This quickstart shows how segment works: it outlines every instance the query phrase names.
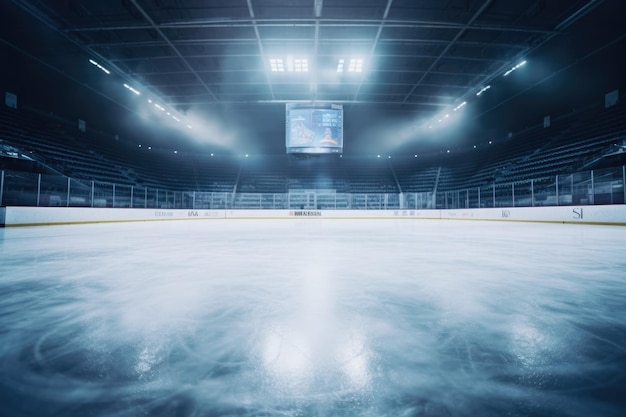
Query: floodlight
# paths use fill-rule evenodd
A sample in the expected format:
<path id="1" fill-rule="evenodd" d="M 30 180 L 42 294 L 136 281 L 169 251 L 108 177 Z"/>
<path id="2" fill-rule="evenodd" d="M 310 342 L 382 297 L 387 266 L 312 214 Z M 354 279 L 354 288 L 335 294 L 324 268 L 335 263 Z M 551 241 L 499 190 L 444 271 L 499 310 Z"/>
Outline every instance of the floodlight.
<path id="1" fill-rule="evenodd" d="M 100 64 L 94 60 L 93 59 L 89 59 L 89 62 L 93 65 L 97 67 L 101 70 L 107 74 L 110 74 L 110 71 L 105 68 Z"/>
<path id="2" fill-rule="evenodd" d="M 306 58 L 297 58 L 295 59 L 294 60 L 294 68 L 295 72 L 308 72 L 308 59 Z"/>
<path id="3" fill-rule="evenodd" d="M 456 111 L 465 106 L 467 104 L 465 101 L 461 103 L 452 110 L 455 111 Z"/>
<path id="4" fill-rule="evenodd" d="M 123 86 L 130 91 L 137 95 L 141 95 L 141 93 L 139 91 L 125 83 L 124 82 Z"/>
<path id="5" fill-rule="evenodd" d="M 348 71 L 349 72 L 355 72 L 359 73 L 362 72 L 363 68 L 363 59 L 361 58 L 351 58 L 349 62 Z"/>
<path id="6" fill-rule="evenodd" d="M 476 96 L 480 96 L 481 95 L 485 92 L 491 88 L 491 87 L 492 86 L 488 85 L 484 87 L 476 93 Z"/>
<path id="7" fill-rule="evenodd" d="M 343 59 L 339 59 L 338 62 L 337 67 L 337 71 L 338 73 L 342 73 L 344 70 L 344 64 L 345 60 Z"/>
<path id="8" fill-rule="evenodd" d="M 524 60 L 513 67 L 507 71 L 505 72 L 503 76 L 507 76 L 511 73 L 518 69 L 522 66 L 526 64 L 526 61 Z"/>
<path id="9" fill-rule="evenodd" d="M 281 58 L 271 58 L 270 61 L 270 68 L 272 72 L 283 72 L 285 71 L 283 59 Z"/>

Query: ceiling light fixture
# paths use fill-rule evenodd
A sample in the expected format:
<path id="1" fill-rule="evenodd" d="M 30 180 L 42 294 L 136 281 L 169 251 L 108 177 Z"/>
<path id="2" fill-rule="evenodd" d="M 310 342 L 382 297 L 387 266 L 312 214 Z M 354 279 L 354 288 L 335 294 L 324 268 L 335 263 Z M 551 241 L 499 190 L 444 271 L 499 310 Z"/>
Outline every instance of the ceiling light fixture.
<path id="1" fill-rule="evenodd" d="M 109 73 L 111 72 L 104 67 L 94 60 L 93 59 L 89 59 L 89 62 L 100 69 L 101 70 L 107 74 L 111 74 Z"/>
<path id="2" fill-rule="evenodd" d="M 283 59 L 281 58 L 274 58 L 270 59 L 270 68 L 272 72 L 283 72 L 285 71 Z"/>
<path id="3" fill-rule="evenodd" d="M 348 72 L 352 72 L 361 73 L 363 69 L 363 59 L 361 58 L 353 58 L 349 60 Z"/>
<path id="4" fill-rule="evenodd" d="M 492 86 L 488 85 L 484 87 L 476 93 L 476 96 L 480 96 L 481 95 L 485 92 L 491 88 L 491 87 Z"/>
<path id="5" fill-rule="evenodd" d="M 297 58 L 295 59 L 294 60 L 294 68 L 295 72 L 308 72 L 308 59 L 306 58 Z"/>
<path id="6" fill-rule="evenodd" d="M 125 83 L 123 84 L 125 88 L 132 92 L 136 95 L 141 95 L 141 93 L 139 91 Z"/>
<path id="7" fill-rule="evenodd" d="M 460 109 L 466 105 L 467 104 L 465 101 L 461 103 L 452 110 L 455 111 L 456 111 Z"/>
<path id="8" fill-rule="evenodd" d="M 344 66 L 345 60 L 343 59 L 339 59 L 338 62 L 337 67 L 337 71 L 338 73 L 342 73 L 344 70 Z"/>
<path id="9" fill-rule="evenodd" d="M 503 76 L 505 77 L 509 75 L 511 73 L 518 69 L 522 66 L 526 64 L 526 61 L 524 60 L 507 71 L 505 72 Z"/>

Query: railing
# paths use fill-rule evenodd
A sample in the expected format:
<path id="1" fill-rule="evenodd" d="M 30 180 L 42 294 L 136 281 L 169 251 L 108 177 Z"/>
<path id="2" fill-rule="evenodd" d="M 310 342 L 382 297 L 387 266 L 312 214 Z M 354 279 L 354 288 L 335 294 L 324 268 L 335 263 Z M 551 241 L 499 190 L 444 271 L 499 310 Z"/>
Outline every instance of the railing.
<path id="1" fill-rule="evenodd" d="M 571 174 L 550 176 L 534 179 L 503 183 L 496 183 L 486 186 L 450 191 L 441 191 L 430 201 L 426 198 L 416 201 L 405 198 L 405 208 L 430 208 L 447 209 L 493 207 L 531 207 L 542 206 L 624 204 L 626 192 L 626 166 L 587 171 Z"/>
<path id="2" fill-rule="evenodd" d="M 490 185 L 472 188 L 424 193 L 336 193 L 331 190 L 311 190 L 286 193 L 243 193 L 179 191 L 79 180 L 59 175 L 39 174 L 8 170 L 0 170 L 0 206 L 42 206 L 140 208 L 217 209 L 401 209 L 447 209 L 493 207 L 524 207 L 565 205 L 624 204 L 626 192 L 626 166 L 506 183 L 495 183 Z"/>

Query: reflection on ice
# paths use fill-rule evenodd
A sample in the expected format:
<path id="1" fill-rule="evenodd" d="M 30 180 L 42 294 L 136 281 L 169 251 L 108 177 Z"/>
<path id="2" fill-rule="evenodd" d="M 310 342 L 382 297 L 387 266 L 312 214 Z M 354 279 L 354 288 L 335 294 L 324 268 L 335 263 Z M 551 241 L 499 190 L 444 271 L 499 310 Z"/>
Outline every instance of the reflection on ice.
<path id="1" fill-rule="evenodd" d="M 270 318 L 261 325 L 268 333 L 263 335 L 261 358 L 263 368 L 273 390 L 294 396 L 303 397 L 307 395 L 341 393 L 364 389 L 369 383 L 369 357 L 365 344 L 365 339 L 358 329 L 345 322 L 346 317 L 336 304 L 337 290 L 335 286 L 337 274 L 333 273 L 332 264 L 309 264 L 305 262 L 302 267 L 300 276 L 293 294 L 285 297 L 290 309 L 274 319 Z"/>
<path id="2" fill-rule="evenodd" d="M 279 391 L 301 396 L 313 393 L 322 388 L 325 393 L 353 391 L 365 389 L 370 382 L 370 371 L 369 354 L 365 346 L 362 336 L 356 335 L 347 330 L 346 334 L 324 335 L 321 339 L 319 334 L 309 333 L 305 330 L 283 327 L 274 329 L 266 339 L 263 345 L 262 364 L 273 388 Z"/>
<path id="3" fill-rule="evenodd" d="M 626 384 L 626 286 L 624 282 L 626 235 L 622 229 L 609 227 L 410 221 L 313 221 L 247 221 L 104 225 L 0 230 L 0 405 L 7 416 L 210 416 L 547 416 L 624 416 L 623 388 Z"/>

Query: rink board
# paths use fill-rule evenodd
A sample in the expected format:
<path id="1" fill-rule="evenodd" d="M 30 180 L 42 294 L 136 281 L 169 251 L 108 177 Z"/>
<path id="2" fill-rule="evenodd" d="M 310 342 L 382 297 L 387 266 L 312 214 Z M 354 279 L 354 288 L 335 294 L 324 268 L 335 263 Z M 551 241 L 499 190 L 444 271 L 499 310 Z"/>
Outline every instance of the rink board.
<path id="1" fill-rule="evenodd" d="M 185 210 L 151 209 L 109 208 L 56 207 L 5 207 L 0 210 L 4 210 L 4 214 L 0 214 L 0 220 L 4 219 L 3 226 L 55 225 L 62 224 L 97 223 L 120 222 L 188 220 L 199 219 L 224 219 L 224 210 Z"/>
<path id="2" fill-rule="evenodd" d="M 512 221 L 621 225 L 626 225 L 626 205 L 608 205 L 604 206 L 578 206 L 470 209 L 448 210 L 274 210 L 201 210 L 155 209 L 92 208 L 70 207 L 0 207 L 0 226 L 22 226 L 122 222 L 151 221 L 240 219 L 284 219 L 299 220 L 322 219 L 430 219 L 455 220 Z"/>

